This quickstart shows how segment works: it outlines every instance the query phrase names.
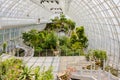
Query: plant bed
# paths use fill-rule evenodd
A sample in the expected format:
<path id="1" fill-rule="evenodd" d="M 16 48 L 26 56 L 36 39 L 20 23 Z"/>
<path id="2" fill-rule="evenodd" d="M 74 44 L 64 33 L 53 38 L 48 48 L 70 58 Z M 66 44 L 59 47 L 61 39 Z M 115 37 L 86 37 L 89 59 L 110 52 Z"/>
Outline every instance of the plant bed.
<path id="1" fill-rule="evenodd" d="M 117 77 L 118 77 L 118 70 L 113 68 L 114 67 L 108 66 L 106 66 L 105 69 L 105 71 L 109 72 L 110 69 L 111 74 Z"/>
<path id="2" fill-rule="evenodd" d="M 25 65 L 22 60 L 13 58 L 9 59 L 8 59 L 4 61 L 0 61 L 0 80 L 53 80 L 54 78 L 52 71 L 53 72 L 52 66 L 50 67 L 46 70 L 45 71 L 45 66 L 42 71 L 41 69 L 38 65 L 38 67 L 33 67 L 35 68 L 31 67 L 30 68 L 26 66 Z"/>
<path id="3" fill-rule="evenodd" d="M 66 16 L 62 14 L 62 15 L 59 16 L 61 17 L 56 17 L 52 19 L 51 18 L 51 23 L 49 23 L 47 24 L 45 29 L 41 31 L 33 29 L 27 32 L 25 32 L 22 34 L 22 38 L 25 45 L 26 43 L 26 45 L 31 47 L 34 48 L 34 56 L 54 56 L 59 55 L 60 52 L 63 57 L 64 56 L 75 56 L 84 55 L 84 48 L 85 50 L 88 46 L 88 39 L 85 33 L 85 31 L 84 26 L 81 26 L 76 28 L 76 23 L 70 19 L 66 18 Z M 48 50 L 49 49 L 53 50 L 49 52 L 47 51 L 44 52 L 44 50 Z M 60 35 L 61 32 L 65 34 L 64 35 Z M 60 49 L 60 51 L 61 52 L 55 50 L 57 50 Z"/>

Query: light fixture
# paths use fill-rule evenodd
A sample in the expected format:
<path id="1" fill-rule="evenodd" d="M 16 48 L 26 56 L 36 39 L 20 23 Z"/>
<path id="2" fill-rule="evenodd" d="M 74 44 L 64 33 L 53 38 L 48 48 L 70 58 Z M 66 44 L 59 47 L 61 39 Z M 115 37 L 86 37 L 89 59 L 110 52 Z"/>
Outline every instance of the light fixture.
<path id="1" fill-rule="evenodd" d="M 52 4 L 54 1 L 51 1 Z"/>
<path id="2" fill-rule="evenodd" d="M 62 11 L 62 8 L 59 9 Z"/>
<path id="3" fill-rule="evenodd" d="M 44 3 L 45 0 L 41 0 L 40 2 L 41 4 Z"/>
<path id="4" fill-rule="evenodd" d="M 60 3 L 56 0 L 56 3 L 58 4 Z"/>
<path id="5" fill-rule="evenodd" d="M 48 3 L 49 3 L 49 1 L 45 1 Z"/>

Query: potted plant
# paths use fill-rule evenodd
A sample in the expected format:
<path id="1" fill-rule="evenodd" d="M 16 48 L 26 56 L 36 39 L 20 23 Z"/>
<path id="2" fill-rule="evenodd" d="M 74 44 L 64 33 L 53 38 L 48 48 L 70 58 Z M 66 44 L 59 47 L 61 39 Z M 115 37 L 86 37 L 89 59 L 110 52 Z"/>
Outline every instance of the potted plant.
<path id="1" fill-rule="evenodd" d="M 72 72 L 76 72 L 76 69 L 71 67 L 68 67 L 65 71 L 58 74 L 57 75 L 59 80 L 71 80 L 71 76 Z"/>

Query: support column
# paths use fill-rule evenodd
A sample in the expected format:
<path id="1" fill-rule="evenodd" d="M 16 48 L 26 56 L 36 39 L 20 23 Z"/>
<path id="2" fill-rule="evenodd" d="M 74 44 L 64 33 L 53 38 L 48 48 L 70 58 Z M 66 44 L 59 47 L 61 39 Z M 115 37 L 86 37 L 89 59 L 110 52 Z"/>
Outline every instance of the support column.
<path id="1" fill-rule="evenodd" d="M 101 77 L 101 69 L 99 69 L 98 72 L 98 80 L 102 80 Z"/>
<path id="2" fill-rule="evenodd" d="M 109 69 L 108 76 L 108 80 L 111 80 L 111 74 Z"/>

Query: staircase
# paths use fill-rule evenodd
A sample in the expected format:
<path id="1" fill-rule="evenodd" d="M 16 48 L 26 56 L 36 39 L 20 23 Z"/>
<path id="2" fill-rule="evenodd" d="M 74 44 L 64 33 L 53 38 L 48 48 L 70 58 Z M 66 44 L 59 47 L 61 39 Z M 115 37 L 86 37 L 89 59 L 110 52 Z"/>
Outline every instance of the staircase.
<path id="1" fill-rule="evenodd" d="M 24 57 L 33 57 L 34 55 L 34 49 L 28 46 L 27 46 L 23 43 L 16 45 L 16 48 L 20 48 L 24 50 L 25 50 L 25 54 Z"/>

